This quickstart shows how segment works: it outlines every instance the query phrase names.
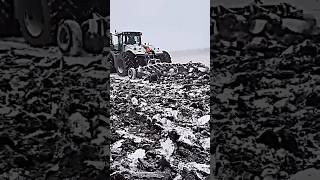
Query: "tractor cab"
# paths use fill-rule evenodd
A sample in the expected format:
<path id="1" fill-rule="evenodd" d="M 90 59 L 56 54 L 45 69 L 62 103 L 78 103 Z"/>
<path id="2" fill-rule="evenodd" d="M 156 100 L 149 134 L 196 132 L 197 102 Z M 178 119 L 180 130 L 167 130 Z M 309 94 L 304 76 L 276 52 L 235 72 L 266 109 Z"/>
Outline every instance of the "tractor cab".
<path id="1" fill-rule="evenodd" d="M 171 63 L 171 58 L 168 52 L 161 50 L 161 49 L 149 44 L 142 44 L 142 32 L 128 31 L 123 32 L 112 34 L 112 38 L 110 40 L 111 48 L 112 50 L 111 55 L 108 60 L 112 67 L 112 72 L 117 72 L 121 76 L 132 75 L 134 69 L 140 67 L 147 66 L 151 64 L 162 63 Z"/>
<path id="2" fill-rule="evenodd" d="M 115 50 L 122 52 L 124 51 L 126 45 L 138 45 L 140 46 L 142 44 L 141 39 L 142 33 L 140 32 L 120 32 L 122 33 L 117 33 L 115 34 L 116 38 L 114 39 L 115 43 Z"/>

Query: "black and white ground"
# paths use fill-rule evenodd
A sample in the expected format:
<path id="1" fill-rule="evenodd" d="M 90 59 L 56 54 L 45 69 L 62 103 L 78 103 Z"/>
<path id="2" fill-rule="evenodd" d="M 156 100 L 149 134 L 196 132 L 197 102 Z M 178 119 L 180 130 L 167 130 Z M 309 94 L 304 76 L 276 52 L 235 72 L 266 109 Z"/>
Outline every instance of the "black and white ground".
<path id="1" fill-rule="evenodd" d="M 111 94 L 111 170 L 113 179 L 164 179 L 187 180 L 204 179 L 209 178 L 210 170 L 210 133 L 209 126 L 210 114 L 209 107 L 210 93 L 209 78 L 208 74 L 203 74 L 194 79 L 179 79 L 171 78 L 154 83 L 142 80 L 132 80 L 112 74 L 110 78 Z"/>
<path id="2" fill-rule="evenodd" d="M 108 179 L 110 173 L 109 168 L 109 162 L 110 154 L 108 138 L 110 137 L 109 110 L 109 72 L 99 62 L 100 57 L 66 58 L 62 57 L 56 48 L 33 48 L 16 39 L 0 40 L 0 179 L 20 179 L 24 180 L 35 179 Z M 91 64 L 86 64 L 87 59 L 91 59 Z"/>

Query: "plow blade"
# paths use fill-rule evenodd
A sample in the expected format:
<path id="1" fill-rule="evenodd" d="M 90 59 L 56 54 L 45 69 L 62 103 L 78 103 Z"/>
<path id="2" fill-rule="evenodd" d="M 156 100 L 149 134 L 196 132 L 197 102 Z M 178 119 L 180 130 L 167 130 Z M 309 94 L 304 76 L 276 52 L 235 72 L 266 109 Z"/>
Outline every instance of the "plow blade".
<path id="1" fill-rule="evenodd" d="M 199 77 L 206 74 L 209 74 L 209 67 L 208 67 L 201 63 L 184 63 L 186 64 L 178 63 L 173 63 L 175 64 L 167 63 L 158 63 L 154 64 L 142 67 L 139 67 L 135 69 L 131 69 L 131 72 L 129 76 L 130 79 L 143 79 L 152 77 L 157 79 L 165 77 L 189 77 L 193 76 L 195 77 Z"/>

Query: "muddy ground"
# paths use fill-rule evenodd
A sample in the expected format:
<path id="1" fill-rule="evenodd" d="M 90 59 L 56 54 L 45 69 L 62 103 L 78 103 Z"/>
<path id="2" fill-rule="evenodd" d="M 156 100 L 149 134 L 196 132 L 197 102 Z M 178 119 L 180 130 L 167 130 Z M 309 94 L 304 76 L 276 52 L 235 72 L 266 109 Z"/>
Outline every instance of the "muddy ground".
<path id="1" fill-rule="evenodd" d="M 0 179 L 107 179 L 111 173 L 111 179 L 204 179 L 209 177 L 209 139 L 210 135 L 209 124 L 209 74 L 192 75 L 182 78 L 167 77 L 151 82 L 144 80 L 131 80 L 112 74 L 110 78 L 109 70 L 105 65 L 102 56 L 89 56 L 78 58 L 62 57 L 57 48 L 34 48 L 27 45 L 18 39 L 0 40 L 0 145 Z"/>
<path id="2" fill-rule="evenodd" d="M 247 179 L 255 178 L 262 179 L 270 175 L 276 179 L 288 179 L 298 172 L 311 168 L 319 168 L 320 162 L 320 134 L 318 130 L 320 126 L 319 119 L 319 68 L 320 62 L 318 57 L 294 57 L 286 59 L 282 58 L 234 58 L 222 55 L 214 61 L 215 67 L 212 82 L 212 104 L 211 111 L 212 115 L 211 136 L 212 169 L 217 179 L 232 177 Z"/>
<path id="3" fill-rule="evenodd" d="M 107 179 L 110 173 L 109 168 L 110 151 L 109 146 L 110 129 L 109 116 L 109 73 L 105 66 L 101 66 L 101 57 L 65 58 L 60 55 L 56 48 L 33 48 L 18 41 L 13 42 L 9 41 L 0 41 L 0 160 L 0 179 L 98 179 Z"/>
<path id="4" fill-rule="evenodd" d="M 136 80 L 131 80 L 117 76 L 112 74 L 110 83 L 111 87 L 111 163 L 111 179 L 182 179 L 189 180 L 209 178 L 210 169 L 209 165 L 210 163 L 209 150 L 210 146 L 209 113 L 209 99 L 210 95 L 209 78 L 209 74 L 204 74 L 200 75 L 195 78 L 165 78 L 156 82 L 151 82 L 142 79 Z"/>

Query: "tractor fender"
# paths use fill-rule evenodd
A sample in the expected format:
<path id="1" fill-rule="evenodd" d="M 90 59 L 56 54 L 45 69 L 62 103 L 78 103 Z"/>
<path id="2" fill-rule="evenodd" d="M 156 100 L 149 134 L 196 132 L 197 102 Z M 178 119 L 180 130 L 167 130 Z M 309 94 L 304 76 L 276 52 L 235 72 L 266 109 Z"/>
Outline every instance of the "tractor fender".
<path id="1" fill-rule="evenodd" d="M 129 49 L 124 52 L 130 52 L 134 54 L 135 55 L 143 55 L 146 53 L 142 52 L 138 52 L 134 50 L 130 49 Z"/>
<path id="2" fill-rule="evenodd" d="M 281 23 L 281 18 L 277 15 L 273 13 L 265 13 L 261 14 L 255 15 L 251 18 L 250 17 L 250 22 L 249 29 L 250 33 L 254 34 L 258 34 L 264 31 L 266 27 L 266 26 L 270 25 L 273 26 L 278 24 L 280 27 Z"/>
<path id="3" fill-rule="evenodd" d="M 129 49 L 125 52 L 130 52 L 136 55 L 136 52 L 134 50 L 130 49 Z"/>
<path id="4" fill-rule="evenodd" d="M 156 47 L 152 45 L 147 45 L 147 47 L 148 47 L 153 51 L 154 51 L 155 54 L 159 54 L 163 53 L 164 50 L 158 47 Z"/>
<path id="5" fill-rule="evenodd" d="M 282 24 L 283 28 L 286 28 L 293 32 L 301 34 L 311 34 L 317 25 L 317 20 L 315 16 L 314 15 L 305 13 L 306 14 L 303 14 L 302 18 L 283 18 L 283 20 Z"/>
<path id="6" fill-rule="evenodd" d="M 311 23 L 305 20 L 290 18 L 283 18 L 282 24 L 282 28 L 285 29 L 287 29 L 295 33 L 303 34 L 308 31 L 310 31 L 313 27 Z"/>
<path id="7" fill-rule="evenodd" d="M 126 52 L 129 51 L 134 54 L 136 55 L 140 55 L 145 54 L 145 50 L 142 46 L 132 45 L 126 45 L 125 50 Z"/>

